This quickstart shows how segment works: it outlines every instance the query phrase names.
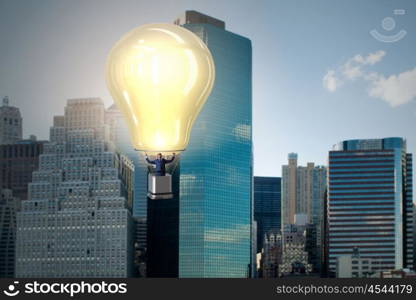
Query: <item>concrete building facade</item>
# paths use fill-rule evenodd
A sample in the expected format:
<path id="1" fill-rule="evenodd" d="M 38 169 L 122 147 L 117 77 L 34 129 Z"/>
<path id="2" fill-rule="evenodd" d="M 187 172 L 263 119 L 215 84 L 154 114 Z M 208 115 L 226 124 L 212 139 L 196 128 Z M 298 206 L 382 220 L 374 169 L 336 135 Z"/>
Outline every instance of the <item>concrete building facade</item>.
<path id="1" fill-rule="evenodd" d="M 39 169 L 33 173 L 32 181 L 29 185 L 29 199 L 22 202 L 22 209 L 17 215 L 16 266 L 16 277 L 127 277 L 131 275 L 132 259 L 132 223 L 130 210 L 125 197 L 122 196 L 122 188 L 115 165 L 115 154 L 108 149 L 108 127 L 104 121 L 105 110 L 101 99 L 97 98 L 69 99 L 63 116 L 56 117 L 50 131 L 50 142 L 44 145 L 44 152 L 39 159 Z"/>

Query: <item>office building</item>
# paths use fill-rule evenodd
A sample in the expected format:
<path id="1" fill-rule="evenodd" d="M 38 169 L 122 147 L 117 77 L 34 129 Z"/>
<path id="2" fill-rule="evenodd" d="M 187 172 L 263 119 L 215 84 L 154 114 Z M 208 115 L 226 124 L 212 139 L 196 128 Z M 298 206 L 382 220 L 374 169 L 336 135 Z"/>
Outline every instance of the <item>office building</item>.
<path id="1" fill-rule="evenodd" d="M 32 181 L 29 185 L 28 200 L 22 201 L 21 211 L 17 213 L 16 264 L 16 277 L 51 277 L 55 278 L 76 277 L 127 277 L 131 275 L 133 242 L 132 237 L 132 225 L 130 209 L 123 194 L 121 182 L 118 177 L 118 171 L 115 167 L 115 154 L 108 149 L 109 130 L 105 121 L 105 112 L 103 102 L 98 98 L 68 99 L 64 116 L 56 117 L 50 131 L 50 142 L 44 145 L 44 152 L 39 158 L 39 169 L 33 172 Z"/>
<path id="2" fill-rule="evenodd" d="M 263 247 L 263 243 L 265 234 L 273 232 L 280 232 L 281 216 L 281 178 L 277 177 L 264 177 L 254 176 L 254 219 L 257 223 L 257 231 L 256 235 L 257 243 L 257 252 L 260 252 Z"/>
<path id="3" fill-rule="evenodd" d="M 3 98 L 2 106 L 0 106 L 0 145 L 13 144 L 22 139 L 22 119 L 19 108 L 15 107 L 9 105 L 9 99 L 7 96 Z"/>
<path id="4" fill-rule="evenodd" d="M 408 269 L 402 269 L 400 270 L 393 270 L 375 273 L 377 274 L 371 277 L 377 278 L 409 278 L 416 279 L 416 272 L 412 270 Z"/>
<path id="5" fill-rule="evenodd" d="M 323 214 L 323 197 L 326 187 L 326 168 L 322 166 L 315 166 L 314 163 L 309 162 L 306 166 L 298 166 L 297 161 L 298 157 L 296 153 L 290 153 L 288 156 L 288 164 L 282 166 L 282 224 L 295 224 L 295 215 L 303 214 L 307 216 L 307 223 L 317 225 L 322 223 Z"/>
<path id="6" fill-rule="evenodd" d="M 2 199 L 0 205 L 0 277 L 14 277 L 15 253 L 16 221 L 16 214 L 20 207 L 21 200 L 27 199 L 28 185 L 32 178 L 32 172 L 38 168 L 38 159 L 43 150 L 44 141 L 37 141 L 32 135 L 31 139 L 26 140 L 8 139 L 8 142 L 15 142 L 12 144 L 0 144 L 0 190 L 2 194 Z M 19 113 L 17 108 L 12 108 L 11 112 Z M 7 126 L 15 127 L 13 122 Z M 21 119 L 17 122 L 21 125 Z"/>
<path id="7" fill-rule="evenodd" d="M 145 221 L 147 214 L 147 179 L 148 167 L 146 162 L 142 153 L 134 149 L 131 143 L 130 134 L 128 130 L 127 125 L 121 113 L 114 104 L 106 111 L 106 121 L 110 126 L 110 138 L 113 150 L 119 155 L 120 166 L 124 166 L 126 173 L 130 168 L 130 177 L 127 181 L 129 185 L 127 189 L 128 193 L 127 198 L 132 208 L 132 214 L 135 219 Z M 146 238 L 142 236 L 139 242 L 145 245 L 146 241 Z"/>
<path id="8" fill-rule="evenodd" d="M 320 166 L 315 166 L 315 164 L 310 162 L 305 166 L 298 166 L 298 157 L 296 153 L 290 153 L 288 156 L 288 164 L 282 166 L 282 195 L 281 208 L 282 216 L 282 227 L 289 224 L 299 224 L 299 220 L 302 219 L 302 225 L 308 224 L 310 233 L 314 232 L 317 249 L 313 253 L 313 272 L 320 272 L 322 259 L 322 232 L 324 224 L 324 195 L 326 187 L 326 180 L 327 172 L 326 167 Z"/>
<path id="9" fill-rule="evenodd" d="M 263 247 L 261 253 L 259 277 L 264 278 L 279 278 L 279 267 L 282 263 L 282 253 L 283 249 L 282 240 L 282 236 L 280 232 L 272 232 L 268 233 L 265 233 L 263 243 Z"/>
<path id="10" fill-rule="evenodd" d="M 312 273 L 313 269 L 313 266 L 310 262 L 309 254 L 307 250 L 307 229 L 306 225 L 287 224 L 283 227 L 282 238 L 282 261 L 279 267 L 279 277 L 291 276 L 296 275 L 304 275 Z"/>
<path id="11" fill-rule="evenodd" d="M 305 235 L 306 239 L 305 244 L 305 250 L 308 254 L 308 263 L 312 265 L 312 273 L 317 274 L 321 274 L 322 270 L 322 251 L 321 236 L 320 236 L 322 229 L 317 226 L 318 225 L 312 224 L 305 224 Z"/>
<path id="12" fill-rule="evenodd" d="M 282 199 L 281 204 L 282 208 L 281 210 L 282 218 L 281 216 L 282 228 L 284 224 L 294 224 L 295 222 L 294 218 L 297 212 L 297 164 L 297 157 L 298 157 L 296 153 L 290 153 L 288 156 L 288 165 L 282 166 L 282 188 L 281 197 Z"/>
<path id="13" fill-rule="evenodd" d="M 412 155 L 406 152 L 406 141 L 401 138 L 385 138 L 383 139 L 351 140 L 341 142 L 335 146 L 333 151 L 329 151 L 328 218 L 329 230 L 328 243 L 329 267 L 331 271 L 335 272 L 337 256 L 352 255 L 353 249 L 358 248 L 361 258 L 376 259 L 373 269 L 379 272 L 413 267 L 412 168 Z"/>
<path id="14" fill-rule="evenodd" d="M 110 135 L 111 147 L 116 153 L 116 162 L 122 185 L 124 186 L 125 196 L 129 204 L 132 208 L 132 215 L 134 223 L 134 229 L 135 260 L 134 264 L 135 268 L 135 276 L 140 277 L 146 277 L 147 271 L 146 260 L 147 262 L 147 208 L 148 204 L 147 195 L 147 179 L 148 167 L 143 154 L 135 150 L 131 144 L 130 135 L 127 125 L 119 109 L 114 104 L 106 110 L 106 122 L 110 128 Z"/>
<path id="15" fill-rule="evenodd" d="M 34 139 L 29 139 L 27 140 L 21 140 L 12 144 L 0 145 L 0 188 L 9 189 L 13 190 L 13 196 L 21 200 L 27 200 L 28 185 L 32 180 L 32 172 L 38 168 L 39 160 L 39 156 L 43 151 L 44 141 L 37 141 Z"/>
<path id="16" fill-rule="evenodd" d="M 212 92 L 200 113 L 193 127 L 188 148 L 181 155 L 180 169 L 179 238 L 179 277 L 251 277 L 254 269 L 253 253 L 251 248 L 253 215 L 252 190 L 252 58 L 251 40 L 226 30 L 223 22 L 194 11 L 188 11 L 174 22 L 197 34 L 211 51 L 216 66 L 216 78 Z"/>
<path id="17" fill-rule="evenodd" d="M 18 207 L 19 202 L 17 198 L 13 197 L 12 190 L 8 189 L 0 189 L 0 257 L 0 278 L 13 278 L 15 274 L 14 272 L 15 266 L 15 246 L 16 224 L 16 214 Z"/>
<path id="18" fill-rule="evenodd" d="M 414 202 L 413 207 L 413 259 L 414 257 L 413 262 L 414 264 L 413 269 L 416 270 L 416 241 L 415 243 L 416 239 L 416 205 Z"/>
<path id="19" fill-rule="evenodd" d="M 378 264 L 380 260 L 376 258 L 361 257 L 358 248 L 354 248 L 352 254 L 338 256 L 336 259 L 336 278 L 356 278 L 371 277 L 375 274 Z"/>
<path id="20" fill-rule="evenodd" d="M 266 233 L 264 237 L 263 248 L 261 254 L 261 265 L 259 273 L 261 278 L 272 278 L 310 275 L 313 273 L 317 274 L 318 262 L 316 259 L 317 254 L 316 233 L 315 228 L 313 224 L 300 225 L 290 224 L 286 224 L 281 232 L 276 232 Z"/>
<path id="21" fill-rule="evenodd" d="M 172 188 L 173 198 L 169 199 L 157 199 L 155 200 L 148 198 L 147 223 L 147 276 L 150 277 L 174 278 L 179 277 L 179 228 L 180 224 L 179 213 L 180 208 L 179 203 L 179 170 L 175 170 L 172 179 Z"/>
<path id="22" fill-rule="evenodd" d="M 320 254 L 321 261 L 320 266 L 321 264 L 321 276 L 325 278 L 330 277 L 335 277 L 335 273 L 329 271 L 329 227 L 328 208 L 328 204 L 327 189 L 324 194 L 323 209 L 323 220 L 321 228 L 321 245 L 322 245 L 320 250 L 321 256 Z"/>
<path id="23" fill-rule="evenodd" d="M 372 277 L 375 273 L 375 265 L 377 264 L 377 260 L 372 258 L 357 258 L 352 255 L 344 255 L 337 257 L 336 264 L 336 278 L 359 278 Z"/>

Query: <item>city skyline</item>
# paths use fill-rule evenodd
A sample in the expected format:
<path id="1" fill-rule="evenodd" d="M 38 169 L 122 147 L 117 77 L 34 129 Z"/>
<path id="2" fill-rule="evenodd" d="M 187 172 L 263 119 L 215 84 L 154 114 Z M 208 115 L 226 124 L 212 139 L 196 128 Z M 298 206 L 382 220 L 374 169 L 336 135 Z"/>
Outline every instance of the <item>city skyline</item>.
<path id="1" fill-rule="evenodd" d="M 203 1 L 157 2 L 144 6 L 142 1 L 125 1 L 118 11 L 113 2 L 80 1 L 72 3 L 59 1 L 31 3 L 20 1 L 1 1 L 0 6 L 0 33 L 5 42 L 0 54 L 4 67 L 0 71 L 0 94 L 9 96 L 11 105 L 20 107 L 24 121 L 24 137 L 34 133 L 41 139 L 46 139 L 52 116 L 58 113 L 68 98 L 83 97 L 101 97 L 108 108 L 112 103 L 104 82 L 104 62 L 109 49 L 119 36 L 132 28 L 148 22 L 170 22 L 187 9 L 194 9 L 226 21 L 228 30 L 249 37 L 253 43 L 253 107 L 254 175 L 265 176 L 281 176 L 279 168 L 273 166 L 285 164 L 287 153 L 295 151 L 301 156 L 300 165 L 312 160 L 318 164 L 326 164 L 326 152 L 337 141 L 353 138 L 378 138 L 398 135 L 407 139 L 409 152 L 415 152 L 416 137 L 412 129 L 416 119 L 416 110 L 413 89 L 403 85 L 401 79 L 414 83 L 412 68 L 416 61 L 410 50 L 416 41 L 413 31 L 415 4 L 409 1 L 398 1 L 393 4 L 387 1 L 365 2 L 339 3 L 335 6 L 329 6 L 326 1 L 315 1 L 313 5 L 301 0 L 291 4 L 287 1 L 255 3 L 239 2 L 239 10 L 235 10 L 236 2 L 232 1 L 215 5 Z M 386 16 L 393 16 L 399 28 L 406 28 L 407 36 L 395 43 L 384 43 L 376 40 L 368 33 L 373 28 L 381 30 L 380 22 Z M 408 95 L 394 95 L 396 82 Z M 397 8 L 406 9 L 406 15 L 394 16 L 392 11 Z M 386 95 L 380 82 L 392 83 Z M 358 20 L 356 26 L 348 25 L 352 16 Z M 355 120 L 348 127 L 344 125 L 352 115 Z M 275 163 L 268 163 L 271 152 Z M 328 15 L 319 14 L 324 7 Z M 33 107 L 33 103 L 40 103 L 39 108 Z M 392 121 L 384 122 L 387 115 Z M 94 46 L 89 42 L 94 37 Z M 269 130 L 276 127 L 281 130 Z M 50 109 L 43 110 L 44 105 Z"/>
<path id="2" fill-rule="evenodd" d="M 383 277 L 401 271 L 403 277 L 415 275 L 415 201 L 413 197 L 413 156 L 416 152 L 416 58 L 411 50 L 416 44 L 415 22 L 416 4 L 403 0 L 394 3 L 384 0 L 332 2 L 328 0 L 232 1 L 216 5 L 202 0 L 161 1 L 123 0 L 44 1 L 39 3 L 0 0 L 0 63 L 0 130 L 0 226 L 1 238 L 0 277 L 155 277 L 172 278 Z M 156 34 L 156 44 L 147 48 L 147 37 L 135 36 L 136 48 L 152 50 L 145 58 L 150 78 L 182 69 L 172 63 L 171 53 L 192 49 L 175 30 L 199 39 L 197 44 L 205 47 L 215 63 L 215 83 L 189 134 L 190 141 L 184 152 L 168 155 L 158 143 L 145 150 L 158 150 L 157 160 L 129 140 L 143 139 L 143 134 L 128 130 L 124 111 L 114 103 L 106 87 L 105 62 L 110 49 L 121 35 L 135 27 L 153 22 L 170 23 L 162 35 L 183 43 L 168 48 Z M 131 104 L 149 103 L 147 117 L 155 123 L 156 133 L 151 140 L 160 141 L 159 131 L 166 118 L 157 114 L 167 106 L 180 113 L 184 102 L 174 105 L 171 92 L 160 102 L 163 86 L 158 79 L 152 79 L 157 93 L 130 98 L 129 86 L 120 87 L 120 92 L 132 112 Z M 121 66 L 123 70 L 142 72 L 142 60 Z M 132 82 L 148 89 L 142 78 L 133 76 Z M 160 48 L 168 49 L 168 59 L 159 59 Z M 146 129 L 142 118 L 134 119 L 135 126 Z M 156 181 L 166 180 L 170 187 L 162 190 Z M 121 57 L 142 57 L 124 53 Z"/>

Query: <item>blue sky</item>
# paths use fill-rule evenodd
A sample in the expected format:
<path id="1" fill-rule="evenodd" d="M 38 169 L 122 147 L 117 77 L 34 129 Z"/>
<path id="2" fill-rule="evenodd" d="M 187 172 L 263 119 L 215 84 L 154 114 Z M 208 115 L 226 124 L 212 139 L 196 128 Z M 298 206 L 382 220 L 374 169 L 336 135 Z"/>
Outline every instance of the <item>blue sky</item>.
<path id="1" fill-rule="evenodd" d="M 97 0 L 49 1 L 0 0 L 0 96 L 9 95 L 12 105 L 19 106 L 23 114 L 25 137 L 32 133 L 43 139 L 47 138 L 53 115 L 61 114 L 67 98 L 99 96 L 109 105 L 112 101 L 104 82 L 104 63 L 108 51 L 123 33 L 137 26 L 151 22 L 170 22 L 187 9 L 197 10 L 225 21 L 227 30 L 249 37 L 253 44 L 253 123 L 255 164 L 254 175 L 278 176 L 289 152 L 297 152 L 301 164 L 311 161 L 325 165 L 328 150 L 340 140 L 354 138 L 374 138 L 392 136 L 407 137 L 409 151 L 416 154 L 416 31 L 416 1 L 387 1 L 377 0 L 357 1 L 328 0 L 220 1 L 157 1 L 126 0 L 116 1 Z M 374 29 L 390 37 L 404 29 L 407 33 L 403 39 L 394 43 L 384 43 L 373 38 L 369 32 Z M 381 21 L 390 16 L 395 22 L 396 27 L 390 31 L 383 29 Z M 394 9 L 405 9 L 405 15 L 394 15 Z"/>

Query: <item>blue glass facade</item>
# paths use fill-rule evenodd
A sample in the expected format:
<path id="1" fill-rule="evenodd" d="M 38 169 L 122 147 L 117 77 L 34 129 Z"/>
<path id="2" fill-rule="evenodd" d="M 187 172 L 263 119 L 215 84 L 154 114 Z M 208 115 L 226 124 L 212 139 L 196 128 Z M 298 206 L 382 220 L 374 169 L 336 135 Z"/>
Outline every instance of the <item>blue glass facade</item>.
<path id="1" fill-rule="evenodd" d="M 355 140 L 340 142 L 337 150 L 329 152 L 328 201 L 329 233 L 328 239 L 329 264 L 330 270 L 335 271 L 336 257 L 351 254 L 354 247 L 358 247 L 362 257 L 372 257 L 375 261 L 377 271 L 400 269 L 413 266 L 413 230 L 412 207 L 412 156 L 406 152 L 406 141 L 400 138 L 387 138 L 383 139 L 363 140 Z"/>
<path id="2" fill-rule="evenodd" d="M 182 26 L 197 34 L 208 46 L 213 56 L 216 69 L 216 78 L 212 92 L 193 127 L 189 146 L 181 156 L 180 168 L 179 243 L 179 277 L 248 277 L 250 272 L 251 254 L 252 195 L 252 98 L 251 83 L 252 53 L 250 40 L 210 24 L 186 24 Z"/>
<path id="3" fill-rule="evenodd" d="M 257 223 L 257 252 L 261 252 L 263 245 L 264 235 L 271 232 L 276 232 L 280 231 L 281 221 L 281 177 L 256 177 L 254 179 L 254 219 Z"/>

